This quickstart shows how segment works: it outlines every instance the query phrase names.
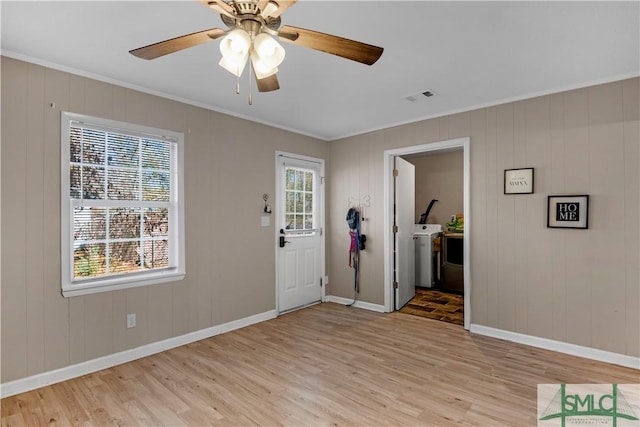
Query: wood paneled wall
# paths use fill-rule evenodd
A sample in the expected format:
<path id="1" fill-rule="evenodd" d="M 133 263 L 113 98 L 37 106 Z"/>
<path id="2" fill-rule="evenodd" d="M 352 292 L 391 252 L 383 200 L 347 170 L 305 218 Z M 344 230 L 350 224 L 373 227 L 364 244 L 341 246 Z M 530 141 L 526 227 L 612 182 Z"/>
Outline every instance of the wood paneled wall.
<path id="1" fill-rule="evenodd" d="M 361 253 L 361 300 L 383 305 L 383 150 L 469 136 L 471 161 L 471 218 L 464 219 L 471 225 L 471 323 L 633 356 L 640 356 L 639 198 L 640 188 L 639 79 L 635 78 L 521 101 L 391 128 L 330 143 L 329 191 L 330 219 L 328 257 L 331 268 L 327 293 L 349 298 L 353 296 L 353 274 L 346 264 L 348 232 L 344 218 L 349 196 L 370 195 L 371 207 L 367 209 L 367 250 Z M 589 230 L 546 229 L 547 195 L 590 194 Z M 503 170 L 520 167 L 535 167 L 535 195 L 503 195 Z"/>
<path id="2" fill-rule="evenodd" d="M 275 309 L 275 288 L 274 227 L 260 227 L 264 193 L 275 196 L 275 150 L 281 150 L 326 159 L 327 146 L 325 142 L 109 84 L 4 57 L 2 61 L 2 122 L 1 171 L 2 175 L 1 298 L 1 382 L 7 382 Z M 60 292 L 60 114 L 62 110 L 183 132 L 185 136 L 186 277 L 183 281 L 64 299 Z M 126 329 L 126 313 L 137 313 L 137 328 Z"/>
<path id="3" fill-rule="evenodd" d="M 421 216 L 426 210 L 432 199 L 439 200 L 432 206 L 427 223 L 432 224 L 440 224 L 443 230 L 446 230 L 446 223 L 451 221 L 451 215 L 462 213 L 464 208 L 463 192 L 463 179 L 464 175 L 463 164 L 463 151 L 461 149 L 451 152 L 438 153 L 417 157 L 410 156 L 406 159 L 415 166 L 415 223 L 419 222 Z"/>
<path id="4" fill-rule="evenodd" d="M 274 229 L 259 227 L 263 193 L 274 194 L 274 151 L 283 150 L 327 159 L 327 262 L 329 278 L 327 293 L 348 298 L 353 297 L 353 272 L 347 267 L 348 235 L 345 219 L 349 198 L 368 198 L 370 205 L 364 209 L 367 250 L 361 254 L 361 301 L 383 304 L 383 150 L 471 136 L 472 323 L 640 357 L 639 191 L 640 184 L 639 79 L 632 79 L 419 122 L 328 143 L 101 82 L 3 57 L 2 62 L 1 231 L 1 382 L 14 380 L 266 311 L 275 308 Z M 179 282 L 65 299 L 60 294 L 60 140 L 60 110 L 185 132 L 187 278 Z M 546 229 L 547 194 L 591 194 L 590 230 Z M 502 195 L 504 168 L 536 167 L 536 194 L 525 196 Z M 137 313 L 138 327 L 126 329 L 126 313 Z"/>

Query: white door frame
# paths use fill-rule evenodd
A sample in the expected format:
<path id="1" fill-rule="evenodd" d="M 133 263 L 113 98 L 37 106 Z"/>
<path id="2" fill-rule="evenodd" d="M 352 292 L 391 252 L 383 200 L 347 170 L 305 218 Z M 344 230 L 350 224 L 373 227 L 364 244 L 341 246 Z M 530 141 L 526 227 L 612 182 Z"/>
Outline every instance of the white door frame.
<path id="1" fill-rule="evenodd" d="M 282 190 L 281 186 L 282 182 L 279 175 L 281 158 L 283 157 L 295 160 L 302 160 L 320 164 L 320 207 L 319 211 L 320 217 L 320 226 L 321 230 L 320 237 L 320 270 L 322 279 L 321 302 L 325 301 L 325 293 L 327 281 L 325 266 L 325 216 L 326 211 L 325 204 L 325 160 L 318 158 L 280 151 L 275 151 L 275 160 L 275 208 L 273 213 L 274 233 L 275 269 L 275 304 L 277 316 L 280 314 L 279 301 L 279 249 L 279 243 L 280 231 L 278 220 L 280 213 L 285 209 L 283 201 L 279 196 Z"/>
<path id="2" fill-rule="evenodd" d="M 460 138 L 384 151 L 384 254 L 384 306 L 385 312 L 394 312 L 393 263 L 393 241 L 394 237 L 392 228 L 393 224 L 393 157 L 432 151 L 437 151 L 461 147 L 463 151 L 463 201 L 464 205 L 463 212 L 465 219 L 465 237 L 463 246 L 464 264 L 463 270 L 464 284 L 464 328 L 468 330 L 471 322 L 471 276 L 470 254 L 471 226 L 472 222 L 470 216 L 470 137 Z"/>

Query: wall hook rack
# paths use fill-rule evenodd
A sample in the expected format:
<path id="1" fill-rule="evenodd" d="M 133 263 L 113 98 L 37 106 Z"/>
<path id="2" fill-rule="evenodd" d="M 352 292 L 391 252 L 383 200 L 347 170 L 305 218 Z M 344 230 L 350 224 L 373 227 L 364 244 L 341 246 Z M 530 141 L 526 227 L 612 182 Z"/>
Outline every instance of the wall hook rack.
<path id="1" fill-rule="evenodd" d="M 354 208 L 361 212 L 360 220 L 364 222 L 369 219 L 364 215 L 364 208 L 370 207 L 371 203 L 370 202 L 370 195 L 368 194 L 361 197 L 357 197 L 349 196 L 348 199 L 348 208 Z"/>
<path id="2" fill-rule="evenodd" d="M 349 196 L 348 199 L 348 207 L 351 208 L 355 208 L 370 207 L 370 195 L 368 194 L 361 197 L 357 197 Z"/>

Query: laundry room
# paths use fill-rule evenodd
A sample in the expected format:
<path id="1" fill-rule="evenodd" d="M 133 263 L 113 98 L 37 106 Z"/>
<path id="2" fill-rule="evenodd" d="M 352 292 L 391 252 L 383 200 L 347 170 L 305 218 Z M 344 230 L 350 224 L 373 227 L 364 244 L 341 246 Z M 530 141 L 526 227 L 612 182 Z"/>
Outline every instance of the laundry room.
<path id="1" fill-rule="evenodd" d="M 413 238 L 415 245 L 415 275 L 416 293 L 414 298 L 405 305 L 403 311 L 425 317 L 457 324 L 463 324 L 464 291 L 463 258 L 464 226 L 463 149 L 457 148 L 401 156 L 415 166 L 415 227 Z"/>

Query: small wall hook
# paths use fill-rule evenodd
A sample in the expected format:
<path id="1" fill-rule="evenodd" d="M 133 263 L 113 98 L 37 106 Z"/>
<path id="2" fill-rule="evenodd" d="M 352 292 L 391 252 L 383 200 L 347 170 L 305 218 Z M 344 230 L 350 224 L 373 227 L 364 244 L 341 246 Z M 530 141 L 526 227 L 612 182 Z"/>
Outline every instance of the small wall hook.
<path id="1" fill-rule="evenodd" d="M 267 202 L 269 198 L 269 195 L 266 193 L 263 194 L 263 199 L 265 203 L 264 210 L 264 212 L 268 214 L 272 213 L 272 211 L 270 207 Z"/>

